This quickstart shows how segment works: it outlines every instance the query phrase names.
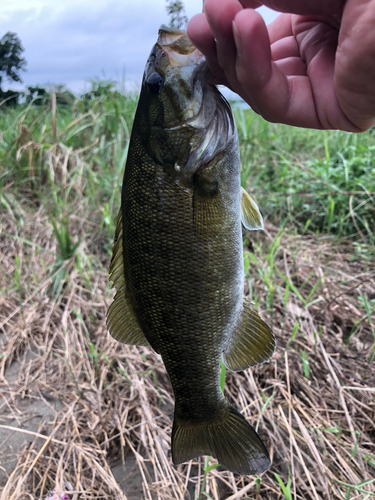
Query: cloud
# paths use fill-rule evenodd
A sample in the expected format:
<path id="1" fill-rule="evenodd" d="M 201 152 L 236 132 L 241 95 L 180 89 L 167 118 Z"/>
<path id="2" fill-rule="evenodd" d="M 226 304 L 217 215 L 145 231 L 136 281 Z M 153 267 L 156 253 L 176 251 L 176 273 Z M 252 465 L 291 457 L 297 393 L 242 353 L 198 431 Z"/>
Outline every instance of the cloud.
<path id="1" fill-rule="evenodd" d="M 24 75 L 24 82 L 42 83 L 46 80 L 67 83 L 72 79 L 83 81 L 105 72 L 109 77 L 114 77 L 116 73 L 126 71 L 130 78 L 139 78 L 152 45 L 155 41 L 159 25 L 168 20 L 163 1 L 119 2 L 76 2 L 64 2 L 63 7 L 52 7 L 45 5 L 19 9 L 9 13 L 0 23 L 1 34 L 9 30 L 17 33 L 21 39 L 25 50 L 24 55 L 28 62 L 27 68 L 28 72 Z"/>
<path id="2" fill-rule="evenodd" d="M 119 79 L 124 72 L 127 80 L 140 82 L 144 66 L 152 46 L 155 42 L 159 26 L 168 21 L 164 0 L 115 0 L 108 2 L 104 0 L 65 0 L 59 3 L 52 3 L 47 0 L 14 0 L 5 7 L 0 6 L 0 34 L 10 31 L 16 32 L 20 38 L 25 49 L 24 56 L 27 61 L 27 72 L 22 75 L 25 85 L 43 84 L 47 82 L 64 83 L 75 91 L 80 90 L 86 81 L 104 74 L 109 78 Z M 200 11 L 202 4 L 201 0 L 190 0 L 186 3 L 189 17 Z"/>

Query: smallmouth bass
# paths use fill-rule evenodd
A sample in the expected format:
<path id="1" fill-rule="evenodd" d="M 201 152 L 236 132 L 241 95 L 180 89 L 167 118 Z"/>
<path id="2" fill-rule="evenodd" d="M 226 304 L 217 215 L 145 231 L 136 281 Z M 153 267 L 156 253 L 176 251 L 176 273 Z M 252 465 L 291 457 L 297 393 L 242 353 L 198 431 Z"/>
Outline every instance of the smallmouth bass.
<path id="1" fill-rule="evenodd" d="M 244 273 L 241 222 L 249 229 L 262 229 L 262 217 L 256 204 L 240 186 L 240 163 L 237 136 L 233 117 L 228 103 L 214 86 L 209 84 L 212 77 L 203 56 L 192 44 L 185 32 L 162 26 L 145 68 L 141 91 L 132 131 L 122 190 L 121 207 L 118 218 L 109 277 L 117 291 L 107 315 L 108 330 L 114 338 L 124 343 L 151 347 L 161 355 L 170 378 L 175 396 L 175 409 L 172 433 L 172 459 L 175 465 L 203 455 L 212 455 L 230 471 L 242 474 L 258 474 L 270 467 L 269 455 L 259 436 L 242 415 L 225 398 L 220 387 L 220 359 L 231 371 L 239 371 L 270 359 L 275 347 L 275 340 L 271 331 L 243 298 Z"/>

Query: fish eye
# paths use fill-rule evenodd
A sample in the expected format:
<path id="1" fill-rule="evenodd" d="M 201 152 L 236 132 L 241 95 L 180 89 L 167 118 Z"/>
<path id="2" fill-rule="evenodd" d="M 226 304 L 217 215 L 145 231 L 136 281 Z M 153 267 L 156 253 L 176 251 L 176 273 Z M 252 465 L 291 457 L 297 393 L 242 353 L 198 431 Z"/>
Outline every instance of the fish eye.
<path id="1" fill-rule="evenodd" d="M 156 72 L 153 72 L 148 78 L 146 82 L 149 90 L 153 95 L 158 95 L 161 91 L 163 87 L 164 83 L 164 79 L 162 75 Z"/>

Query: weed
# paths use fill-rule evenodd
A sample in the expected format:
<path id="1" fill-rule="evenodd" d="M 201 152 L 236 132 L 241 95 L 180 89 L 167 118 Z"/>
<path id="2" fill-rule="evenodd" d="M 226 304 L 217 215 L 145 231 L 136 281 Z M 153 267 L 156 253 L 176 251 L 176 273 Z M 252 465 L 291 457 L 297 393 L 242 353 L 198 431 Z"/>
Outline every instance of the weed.
<path id="1" fill-rule="evenodd" d="M 217 464 L 209 465 L 210 457 L 206 455 L 204 462 L 204 469 L 203 467 L 204 473 L 200 491 L 199 500 L 203 500 L 204 497 L 211 499 L 211 497 L 204 491 L 206 486 L 207 476 L 210 471 L 214 469 L 219 467 L 221 465 Z"/>
<path id="2" fill-rule="evenodd" d="M 220 386 L 223 393 L 224 393 L 225 382 L 226 372 L 226 367 L 224 364 L 222 360 L 221 361 L 220 378 Z"/>
<path id="3" fill-rule="evenodd" d="M 302 352 L 302 360 L 304 376 L 309 379 L 310 377 L 310 373 L 309 362 L 306 351 L 304 349 Z"/>
<path id="4" fill-rule="evenodd" d="M 286 485 L 285 485 L 280 477 L 277 473 L 274 473 L 274 475 L 278 483 L 279 484 L 285 499 L 286 500 L 292 500 L 291 485 L 291 480 L 290 476 L 288 476 L 288 480 Z"/>
<path id="5" fill-rule="evenodd" d="M 244 270 L 250 298 L 265 322 L 272 323 L 279 347 L 271 361 L 240 373 L 227 373 L 221 364 L 220 385 L 232 402 L 258 431 L 273 456 L 272 471 L 254 479 L 235 475 L 210 465 L 208 456 L 199 468 L 196 461 L 173 468 L 168 453 L 173 400 L 171 386 L 159 356 L 147 349 L 117 343 L 106 333 L 105 316 L 112 297 L 108 284 L 108 267 L 132 120 L 137 102 L 134 96 L 124 96 L 112 85 L 96 82 L 92 95 L 63 106 L 56 92 L 56 109 L 52 112 L 51 101 L 24 104 L 5 113 L 0 107 L 1 134 L 0 149 L 1 260 L 0 287 L 0 383 L 3 396 L 1 430 L 16 414 L 28 419 L 25 403 L 43 398 L 61 403 L 62 408 L 27 448 L 12 452 L 19 462 L 0 495 L 3 499 L 24 495 L 43 499 L 51 488 L 68 480 L 79 496 L 119 498 L 123 495 L 111 472 L 111 459 L 136 457 L 135 475 L 141 479 L 144 497 L 183 498 L 188 484 L 196 484 L 196 498 L 219 498 L 216 483 L 228 489 L 226 495 L 241 498 L 291 498 L 305 498 L 374 498 L 375 459 L 372 448 L 375 416 L 373 394 L 375 348 L 374 325 L 374 166 L 375 137 L 372 131 L 359 135 L 296 129 L 266 122 L 249 110 L 235 109 L 242 159 L 241 182 L 258 201 L 265 219 L 265 232 L 245 232 Z M 12 382 L 7 370 L 14 360 L 20 362 L 18 380 Z M 15 423 L 10 433 L 26 431 Z M 278 417 L 289 407 L 289 416 L 282 420 Z M 40 439 L 49 444 L 46 450 L 39 447 Z"/>
<path id="6" fill-rule="evenodd" d="M 308 230 L 338 235 L 356 234 L 360 229 L 367 241 L 371 243 L 374 212 L 375 179 L 374 175 L 373 158 L 375 147 L 375 137 L 369 132 L 355 137 L 351 134 L 325 131 L 322 141 L 322 133 L 313 130 L 305 131 L 284 126 L 269 124 L 264 124 L 263 120 L 249 110 L 235 109 L 243 167 L 241 178 L 242 185 L 250 190 L 258 200 L 263 212 L 272 220 L 278 223 L 286 218 L 292 223 L 297 225 L 302 233 Z M 349 207 L 352 198 L 352 208 Z"/>

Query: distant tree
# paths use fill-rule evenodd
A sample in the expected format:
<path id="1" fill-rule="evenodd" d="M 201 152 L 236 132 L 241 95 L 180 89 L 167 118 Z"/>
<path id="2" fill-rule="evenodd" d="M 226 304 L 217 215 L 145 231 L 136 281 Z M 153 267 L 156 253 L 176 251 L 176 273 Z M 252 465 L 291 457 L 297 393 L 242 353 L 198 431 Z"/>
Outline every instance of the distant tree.
<path id="1" fill-rule="evenodd" d="M 8 102 L 8 104 L 15 104 L 17 101 L 20 94 L 19 92 L 11 91 L 3 91 L 2 86 L 4 75 L 6 79 L 11 81 L 22 82 L 22 78 L 18 75 L 21 70 L 25 70 L 26 60 L 20 56 L 24 50 L 18 37 L 15 33 L 7 32 L 0 40 L 0 100 Z"/>
<path id="2" fill-rule="evenodd" d="M 49 96 L 49 94 L 45 88 L 37 86 L 28 86 L 27 89 L 27 93 L 25 93 L 26 101 L 26 103 L 30 103 L 32 100 L 37 105 L 41 105 Z"/>
<path id="3" fill-rule="evenodd" d="M 1 73 L 4 73 L 8 80 L 19 82 L 23 82 L 18 71 L 25 70 L 26 60 L 20 56 L 24 50 L 18 37 L 15 33 L 7 32 L 0 40 L 0 88 L 3 80 Z"/>
<path id="4" fill-rule="evenodd" d="M 85 101 L 96 100 L 103 100 L 107 99 L 116 98 L 120 95 L 116 88 L 115 82 L 108 80 L 91 80 L 91 90 L 86 93 L 81 95 L 81 99 Z"/>
<path id="5" fill-rule="evenodd" d="M 70 106 L 74 104 L 74 103 L 77 99 L 73 92 L 66 88 L 64 84 L 57 84 L 59 85 L 54 85 L 49 88 L 49 94 L 55 93 L 56 95 L 56 99 L 57 103 Z"/>
<path id="6" fill-rule="evenodd" d="M 23 95 L 27 104 L 31 102 L 36 106 L 40 106 L 44 105 L 51 106 L 52 99 L 56 99 L 56 103 L 61 105 L 72 106 L 77 99 L 75 95 L 68 89 L 64 85 L 60 84 L 61 85 L 48 85 L 47 88 L 38 86 L 27 86 L 27 92 L 24 92 Z"/>
<path id="7" fill-rule="evenodd" d="M 85 110 L 102 109 L 109 105 L 112 110 L 113 103 L 122 99 L 123 96 L 121 94 L 116 88 L 115 82 L 108 80 L 101 80 L 95 79 L 90 82 L 91 84 L 91 89 L 86 93 L 81 95 L 81 102 Z"/>
<path id="8" fill-rule="evenodd" d="M 185 13 L 185 7 L 183 1 L 179 0 L 166 0 L 166 8 L 167 12 L 170 17 L 170 21 L 169 25 L 171 28 L 182 29 L 186 29 L 188 19 Z"/>

